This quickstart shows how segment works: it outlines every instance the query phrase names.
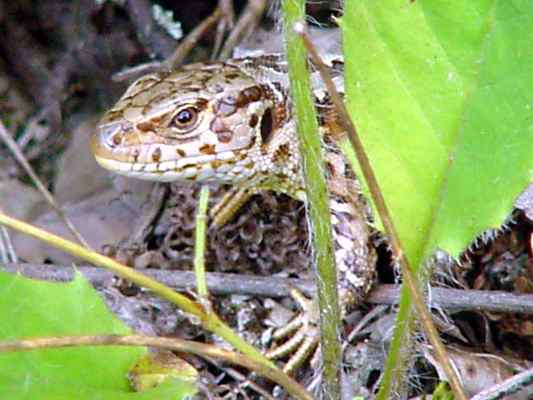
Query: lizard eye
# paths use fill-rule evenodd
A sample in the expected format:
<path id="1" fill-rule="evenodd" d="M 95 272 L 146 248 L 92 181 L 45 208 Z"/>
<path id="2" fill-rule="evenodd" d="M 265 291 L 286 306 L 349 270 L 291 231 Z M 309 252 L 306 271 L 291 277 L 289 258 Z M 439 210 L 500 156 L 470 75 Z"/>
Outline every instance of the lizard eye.
<path id="1" fill-rule="evenodd" d="M 171 125 L 176 128 L 182 131 L 186 131 L 190 130 L 195 127 L 198 120 L 198 111 L 195 107 L 189 106 L 184 108 L 177 112 L 177 113 L 172 120 Z"/>

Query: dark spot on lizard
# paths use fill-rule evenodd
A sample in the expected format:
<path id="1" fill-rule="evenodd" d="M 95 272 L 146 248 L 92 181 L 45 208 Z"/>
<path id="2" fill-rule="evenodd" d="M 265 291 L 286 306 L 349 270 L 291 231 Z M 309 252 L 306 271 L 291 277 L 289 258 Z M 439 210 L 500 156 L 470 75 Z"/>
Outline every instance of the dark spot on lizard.
<path id="1" fill-rule="evenodd" d="M 249 121 L 249 126 L 252 128 L 254 128 L 257 124 L 259 120 L 258 116 L 256 114 L 252 114 Z"/>
<path id="2" fill-rule="evenodd" d="M 196 107 L 198 111 L 202 111 L 206 109 L 208 105 L 209 102 L 207 100 L 199 98 L 200 99 L 197 99 L 195 103 L 196 103 Z"/>
<path id="3" fill-rule="evenodd" d="M 155 127 L 152 121 L 145 121 L 137 124 L 137 129 L 142 132 L 153 131 L 155 130 Z"/>
<path id="4" fill-rule="evenodd" d="M 283 86 L 280 82 L 276 81 L 273 81 L 271 84 L 275 89 L 278 93 L 285 93 L 285 89 L 284 91 Z M 272 99 L 274 96 L 273 92 L 271 95 Z M 270 91 L 272 92 L 271 88 Z"/>
<path id="5" fill-rule="evenodd" d="M 235 164 L 235 160 L 226 160 L 224 161 L 215 159 L 210 162 L 210 166 L 214 169 L 216 170 L 217 169 L 223 165 L 233 165 Z"/>
<path id="6" fill-rule="evenodd" d="M 187 155 L 185 151 L 179 148 L 178 149 L 177 147 L 176 152 L 180 157 L 186 157 L 186 155 Z"/>
<path id="7" fill-rule="evenodd" d="M 335 171 L 335 167 L 334 166 L 331 162 L 327 161 L 326 160 L 325 165 L 326 169 L 328 174 L 328 176 L 332 177 L 336 175 Z"/>
<path id="8" fill-rule="evenodd" d="M 247 153 L 245 152 L 241 152 L 237 154 L 236 154 L 233 160 L 229 160 L 227 161 L 235 162 L 242 161 L 247 158 Z"/>
<path id="9" fill-rule="evenodd" d="M 263 92 L 261 86 L 252 86 L 242 90 L 236 100 L 236 104 L 238 107 L 242 107 L 249 103 L 254 102 L 260 100 L 263 96 Z"/>
<path id="10" fill-rule="evenodd" d="M 160 147 L 156 148 L 152 154 L 152 158 L 153 162 L 157 162 L 156 163 L 160 161 L 162 153 Z"/>
<path id="11" fill-rule="evenodd" d="M 275 151 L 273 155 L 273 161 L 281 164 L 288 160 L 289 156 L 289 145 L 285 143 L 285 144 L 280 145 Z"/>
<path id="12" fill-rule="evenodd" d="M 285 100 L 279 100 L 282 99 L 287 99 L 288 97 L 287 91 L 284 89 L 280 82 L 274 81 L 269 84 L 261 85 L 263 90 L 266 98 L 272 101 L 274 105 L 274 126 L 277 127 L 281 126 L 288 118 L 289 107 L 287 105 Z"/>
<path id="13" fill-rule="evenodd" d="M 138 160 L 138 158 L 140 153 L 138 149 L 134 149 L 132 155 L 134 162 L 135 164 Z"/>
<path id="14" fill-rule="evenodd" d="M 215 147 L 214 145 L 208 144 L 203 144 L 199 149 L 200 153 L 207 155 L 212 155 L 216 154 Z"/>
<path id="15" fill-rule="evenodd" d="M 233 79 L 235 79 L 239 77 L 239 74 L 235 72 L 230 72 L 226 74 L 225 77 L 232 80 Z"/>
<path id="16" fill-rule="evenodd" d="M 344 62 L 338 59 L 333 59 L 331 62 L 331 66 L 333 70 L 336 74 L 343 74 L 344 72 Z"/>
<path id="17" fill-rule="evenodd" d="M 193 163 L 191 163 L 183 165 L 181 169 L 184 170 L 188 169 L 189 168 L 196 168 L 197 166 L 197 165 Z"/>
<path id="18" fill-rule="evenodd" d="M 262 142 L 263 145 L 268 143 L 271 138 L 273 130 L 273 117 L 271 108 L 267 108 L 265 111 L 261 120 L 260 130 L 261 134 Z"/>
<path id="19" fill-rule="evenodd" d="M 218 169 L 222 164 L 223 166 L 223 162 L 219 160 L 214 160 L 210 162 L 211 167 L 215 170 Z"/>
<path id="20" fill-rule="evenodd" d="M 123 110 L 111 110 L 106 113 L 102 121 L 103 122 L 112 122 L 122 120 L 123 116 Z"/>

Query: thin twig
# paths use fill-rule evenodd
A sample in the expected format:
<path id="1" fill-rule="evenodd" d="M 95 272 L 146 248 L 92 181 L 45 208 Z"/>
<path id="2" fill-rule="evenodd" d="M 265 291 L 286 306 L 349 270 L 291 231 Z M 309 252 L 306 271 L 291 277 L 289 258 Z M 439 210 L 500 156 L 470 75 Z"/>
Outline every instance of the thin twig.
<path id="1" fill-rule="evenodd" d="M 0 259 L 4 262 L 18 262 L 18 258 L 12 243 L 11 238 L 7 229 L 3 225 L 0 229 Z M 0 210 L 1 212 L 1 207 Z"/>
<path id="2" fill-rule="evenodd" d="M 437 287 L 430 288 L 432 302 L 431 307 L 442 309 L 453 313 L 463 311 L 471 311 L 509 313 L 517 313 L 525 315 L 533 315 L 533 294 L 517 294 L 501 291 L 467 290 Z M 217 295 L 227 295 L 234 294 L 264 297 L 280 298 L 289 296 L 291 288 L 296 288 L 312 299 L 316 294 L 316 288 L 313 281 L 308 279 L 283 278 L 270 276 L 266 277 L 250 275 L 211 272 L 206 274 L 207 285 L 210 293 Z M 97 288 L 110 286 L 113 282 L 114 274 L 100 268 L 84 265 L 74 267 L 49 264 L 30 264 L 8 263 L 3 265 L 2 271 L 21 275 L 29 278 L 57 282 L 70 282 L 74 277 L 74 273 L 77 269 Z M 196 285 L 194 272 L 174 270 L 160 270 L 149 268 L 138 270 L 142 273 L 166 285 L 179 291 L 188 292 L 193 291 Z M 366 301 L 371 304 L 397 305 L 400 289 L 395 285 L 379 285 L 372 290 Z"/>
<path id="3" fill-rule="evenodd" d="M 7 263 L 11 261 L 8 252 L 7 247 L 2 236 L 3 230 L 5 230 L 4 226 L 0 231 L 0 262 L 5 263 Z"/>
<path id="4" fill-rule="evenodd" d="M 219 6 L 217 7 L 214 12 L 203 21 L 183 39 L 172 54 L 165 60 L 161 62 L 154 61 L 142 64 L 119 72 L 113 75 L 112 80 L 118 82 L 131 79 L 141 75 L 160 70 L 171 70 L 180 66 L 185 58 L 189 53 L 197 44 L 199 39 L 223 16 Z"/>
<path id="5" fill-rule="evenodd" d="M 4 226 L 0 226 L 0 261 L 4 263 L 4 264 L 9 263 L 18 263 L 18 258 L 13 246 L 8 230 Z M 2 206 L 0 203 L 0 212 L 3 212 Z"/>
<path id="6" fill-rule="evenodd" d="M 513 394 L 521 391 L 533 385 L 533 369 L 529 369 L 513 376 L 498 384 L 477 394 L 470 399 L 473 400 L 496 400 L 508 398 Z M 524 392 L 524 394 L 528 393 L 531 395 L 532 389 L 528 392 Z"/>
<path id="7" fill-rule="evenodd" d="M 86 241 L 59 205 L 58 205 L 53 196 L 46 188 L 20 150 L 16 142 L 11 136 L 5 127 L 2 121 L 0 119 L 0 137 L 11 152 L 14 157 L 23 168 L 46 200 L 64 222 L 67 227 L 79 243 L 88 249 L 92 249 Z"/>
<path id="8" fill-rule="evenodd" d="M 39 143 L 43 141 L 44 137 L 48 136 L 50 131 L 50 127 L 40 127 L 39 122 L 46 116 L 47 112 L 47 108 L 42 108 L 37 114 L 29 118 L 23 132 L 17 140 L 17 145 L 22 153 L 26 147 L 31 141 L 32 139 L 36 139 Z"/>
<path id="9" fill-rule="evenodd" d="M 215 60 L 220 51 L 224 39 L 224 35 L 227 29 L 233 29 L 235 24 L 234 20 L 235 18 L 235 14 L 232 0 L 219 0 L 218 5 L 220 9 L 222 14 L 217 25 L 215 40 L 211 54 L 210 60 Z"/>
<path id="10" fill-rule="evenodd" d="M 263 277 L 259 276 L 227 273 L 215 273 L 211 272 L 206 274 L 207 285 L 210 293 L 217 295 L 239 294 L 244 295 L 252 295 L 266 297 L 288 297 L 292 288 L 296 288 L 305 294 L 311 297 L 316 293 L 313 281 L 309 280 L 280 277 Z M 16 274 L 20 274 L 29 278 L 57 282 L 68 282 L 74 278 L 74 272 L 78 270 L 97 288 L 107 287 L 112 285 L 115 275 L 111 272 L 96 267 L 85 265 L 77 266 L 75 269 L 69 266 L 65 266 L 49 264 L 31 264 L 9 263 L 1 266 L 3 271 Z M 183 292 L 192 292 L 196 287 L 196 280 L 194 272 L 188 271 L 169 270 L 148 268 L 140 268 L 136 270 L 170 287 Z M 389 302 L 393 303 L 392 297 L 388 297 Z"/>
<path id="11" fill-rule="evenodd" d="M 238 384 L 238 387 L 244 389 L 248 388 L 253 391 L 260 395 L 267 400 L 277 400 L 268 391 L 260 386 L 254 382 L 250 380 L 250 378 L 246 376 L 242 373 L 233 368 L 224 367 L 220 362 L 216 362 L 212 359 L 208 361 L 211 361 L 218 368 L 222 370 L 235 380 Z"/>
<path id="12" fill-rule="evenodd" d="M 417 280 L 413 273 L 408 260 L 403 251 L 401 243 L 376 177 L 354 125 L 332 79 L 327 67 L 319 56 L 306 31 L 304 23 L 300 23 L 294 28 L 302 37 L 310 56 L 318 70 L 327 88 L 343 126 L 354 149 L 360 166 L 386 232 L 389 238 L 394 257 L 399 261 L 402 269 L 402 275 L 411 295 L 420 320 L 441 364 L 456 398 L 460 400 L 466 400 L 461 382 L 448 357 L 437 330 L 432 322 L 431 316 L 423 300 L 423 296 L 417 285 Z"/>
<path id="13" fill-rule="evenodd" d="M 475 290 L 467 290 L 437 287 L 433 287 L 428 290 L 431 294 L 431 302 L 430 307 L 444 309 L 450 312 L 471 311 L 509 313 L 519 313 L 525 315 L 533 315 L 533 295 L 529 294 L 518 294 L 501 291 Z M 367 300 L 371 303 L 378 304 L 398 304 L 398 300 L 400 293 L 400 288 L 393 285 L 380 285 L 377 289 L 372 292 Z"/>
<path id="14" fill-rule="evenodd" d="M 222 50 L 219 56 L 220 59 L 224 60 L 230 57 L 233 50 L 246 34 L 252 31 L 258 24 L 263 14 L 267 4 L 267 0 L 250 0 L 241 15 L 237 23 L 226 41 Z"/>
<path id="15" fill-rule="evenodd" d="M 173 338 L 166 338 L 136 335 L 123 336 L 117 335 L 100 335 L 98 336 L 80 336 L 48 337 L 0 342 L 0 352 L 26 351 L 47 348 L 57 348 L 79 346 L 147 346 L 193 354 L 204 357 L 213 357 L 254 371 L 259 375 L 265 377 L 282 386 L 293 396 L 298 399 L 312 400 L 312 398 L 298 383 L 278 369 L 269 367 L 242 356 L 242 354 L 221 349 L 215 346 Z"/>
<path id="16" fill-rule="evenodd" d="M 200 38 L 218 21 L 222 14 L 220 9 L 218 6 L 213 13 L 203 21 L 181 41 L 180 45 L 176 49 L 173 54 L 162 63 L 162 67 L 166 69 L 171 70 L 179 66 L 187 55 L 197 43 Z"/>
<path id="17" fill-rule="evenodd" d="M 50 67 L 50 61 L 48 55 L 41 46 L 37 43 L 29 32 L 24 28 L 23 24 L 17 23 L 15 19 L 11 18 L 7 18 L 4 22 L 4 28 L 0 34 L 0 41 L 3 43 L 16 43 L 16 45 L 6 45 L 1 49 L 5 52 L 10 65 L 26 88 L 27 92 L 31 94 L 34 102 L 42 108 L 40 112 L 42 119 L 47 121 L 49 128 L 48 133 L 55 131 L 61 126 L 61 117 L 58 96 L 44 96 L 50 82 L 56 82 Z"/>
<path id="18" fill-rule="evenodd" d="M 221 20 L 225 21 L 226 24 L 229 29 L 233 28 L 235 23 L 234 21 L 235 19 L 235 13 L 232 0 L 218 0 L 218 5 L 222 13 Z"/>
<path id="19" fill-rule="evenodd" d="M 129 16 L 132 23 L 135 27 L 139 41 L 152 53 L 162 58 L 166 57 L 171 53 L 175 46 L 176 41 L 163 31 L 154 20 L 152 13 L 152 6 L 150 0 L 128 0 L 125 5 L 125 9 Z"/>
<path id="20" fill-rule="evenodd" d="M 143 63 L 132 67 L 128 67 L 124 69 L 113 74 L 111 78 L 112 82 L 120 82 L 134 79 L 143 75 L 144 75 L 161 70 L 161 61 L 151 61 L 149 62 Z"/>

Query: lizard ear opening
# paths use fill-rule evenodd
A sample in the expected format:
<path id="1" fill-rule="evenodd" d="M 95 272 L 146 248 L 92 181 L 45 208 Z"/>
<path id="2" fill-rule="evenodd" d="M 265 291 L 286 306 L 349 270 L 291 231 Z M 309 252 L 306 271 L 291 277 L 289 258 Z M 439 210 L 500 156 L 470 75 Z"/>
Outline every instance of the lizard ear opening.
<path id="1" fill-rule="evenodd" d="M 260 131 L 262 140 L 262 144 L 267 144 L 270 139 L 272 135 L 273 129 L 273 117 L 271 108 L 267 108 L 264 113 L 261 120 Z"/>

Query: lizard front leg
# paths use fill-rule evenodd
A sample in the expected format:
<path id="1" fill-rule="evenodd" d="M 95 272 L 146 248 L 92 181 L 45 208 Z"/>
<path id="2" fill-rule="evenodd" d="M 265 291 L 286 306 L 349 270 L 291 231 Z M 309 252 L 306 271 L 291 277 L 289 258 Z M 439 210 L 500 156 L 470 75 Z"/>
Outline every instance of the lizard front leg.
<path id="1" fill-rule="evenodd" d="M 259 190 L 254 186 L 247 186 L 236 187 L 232 187 L 211 209 L 209 213 L 214 227 L 218 227 L 222 226 L 233 218 L 233 217 L 246 202 L 250 197 L 259 192 Z"/>
<path id="2" fill-rule="evenodd" d="M 337 276 L 338 296 L 343 317 L 350 311 L 358 306 L 371 288 L 375 278 L 375 270 L 376 254 L 369 240 L 370 235 L 365 206 L 362 200 L 353 185 L 354 181 L 343 179 L 330 179 L 328 183 L 330 194 L 330 206 Z M 281 359 L 291 354 L 284 368 L 286 373 L 293 373 L 314 353 L 319 349 L 319 310 L 316 301 L 306 299 L 300 292 L 293 291 L 292 296 L 302 310 L 288 325 L 275 331 L 273 335 L 274 340 L 287 340 L 266 354 L 272 359 Z"/>

